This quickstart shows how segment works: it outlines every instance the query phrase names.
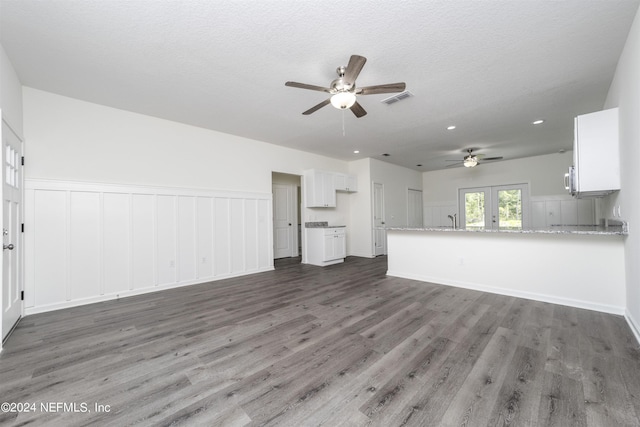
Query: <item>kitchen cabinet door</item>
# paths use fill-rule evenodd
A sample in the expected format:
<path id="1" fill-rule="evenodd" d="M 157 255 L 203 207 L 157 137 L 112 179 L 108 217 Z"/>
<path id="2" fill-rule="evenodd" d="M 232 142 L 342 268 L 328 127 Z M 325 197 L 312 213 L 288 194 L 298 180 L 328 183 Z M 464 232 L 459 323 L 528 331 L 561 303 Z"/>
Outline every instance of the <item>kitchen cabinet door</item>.
<path id="1" fill-rule="evenodd" d="M 330 172 L 311 170 L 305 172 L 305 191 L 306 207 L 336 207 L 336 194 L 334 178 L 334 174 Z"/>
<path id="2" fill-rule="evenodd" d="M 324 266 L 331 265 L 337 263 L 343 262 L 346 255 L 346 231 L 344 227 L 331 227 L 327 228 L 306 228 L 307 256 L 305 262 L 313 265 Z"/>
<path id="3" fill-rule="evenodd" d="M 602 196 L 620 189 L 619 131 L 618 122 L 618 108 L 605 110 L 579 116 L 575 118 L 574 139 L 574 153 L 575 181 L 577 197 L 586 196 Z"/>
<path id="4" fill-rule="evenodd" d="M 334 176 L 335 189 L 338 191 L 351 192 L 357 192 L 357 177 L 353 175 L 337 173 Z"/>

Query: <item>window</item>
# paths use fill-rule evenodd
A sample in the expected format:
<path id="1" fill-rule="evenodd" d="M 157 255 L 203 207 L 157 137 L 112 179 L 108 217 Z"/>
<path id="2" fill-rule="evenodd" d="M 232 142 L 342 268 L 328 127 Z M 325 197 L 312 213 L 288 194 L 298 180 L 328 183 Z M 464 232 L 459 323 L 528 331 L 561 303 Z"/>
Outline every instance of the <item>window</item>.
<path id="1" fill-rule="evenodd" d="M 528 208 L 528 184 L 516 184 L 500 186 L 459 189 L 459 206 L 460 226 L 465 229 L 478 230 L 521 230 L 529 227 Z"/>
<path id="2" fill-rule="evenodd" d="M 20 163 L 19 153 L 7 144 L 5 147 L 5 184 L 15 188 L 19 187 L 18 167 Z"/>

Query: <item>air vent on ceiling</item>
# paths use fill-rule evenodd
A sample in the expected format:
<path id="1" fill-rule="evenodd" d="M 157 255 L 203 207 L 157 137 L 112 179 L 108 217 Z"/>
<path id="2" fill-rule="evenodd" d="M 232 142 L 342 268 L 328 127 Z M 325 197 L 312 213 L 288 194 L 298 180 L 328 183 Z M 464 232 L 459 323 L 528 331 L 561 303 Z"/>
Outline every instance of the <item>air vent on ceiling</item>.
<path id="1" fill-rule="evenodd" d="M 389 105 L 397 102 L 410 97 L 414 96 L 411 92 L 407 91 L 405 91 L 392 96 L 381 100 L 381 102 L 386 104 Z"/>

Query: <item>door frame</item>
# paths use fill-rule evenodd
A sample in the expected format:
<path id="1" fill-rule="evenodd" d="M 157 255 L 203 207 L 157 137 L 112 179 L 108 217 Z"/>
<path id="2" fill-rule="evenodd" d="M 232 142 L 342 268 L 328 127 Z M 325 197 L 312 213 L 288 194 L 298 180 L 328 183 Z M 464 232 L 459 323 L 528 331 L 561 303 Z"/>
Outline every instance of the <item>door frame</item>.
<path id="1" fill-rule="evenodd" d="M 407 188 L 407 225 L 410 227 L 417 227 L 422 228 L 424 225 L 424 216 L 423 195 L 423 191 L 419 189 L 411 188 Z M 419 220 L 419 224 L 412 224 L 411 217 L 412 207 L 419 207 L 420 214 L 418 218 Z M 413 200 L 411 194 L 415 194 L 419 193 L 419 204 L 414 204 L 415 200 Z"/>
<path id="2" fill-rule="evenodd" d="M 24 235 L 19 225 L 24 223 L 24 202 L 25 198 L 24 185 L 24 165 L 18 164 L 18 179 L 20 198 L 21 202 L 16 223 L 18 224 L 14 239 L 16 247 L 16 255 L 18 259 L 16 263 L 16 268 L 17 292 L 23 295 L 24 289 Z M 4 337 L 1 332 L 4 330 L 4 279 L 5 268 L 4 255 L 0 261 L 0 277 L 2 277 L 2 284 L 3 288 L 0 294 L 0 308 L 3 310 L 0 313 L 0 352 L 3 347 L 3 345 L 13 332 L 20 321 L 24 316 L 24 299 L 19 297 L 20 313 L 18 318 Z M 6 156 L 6 149 L 4 145 L 4 140 L 3 129 L 0 130 L 3 153 L 1 160 L 2 162 L 2 177 L 3 181 L 0 187 L 0 195 L 2 196 L 3 206 L 0 210 L 0 221 L 4 229 L 4 183 L 6 173 L 4 157 Z M 15 136 L 19 143 L 20 147 L 20 158 L 23 158 L 24 152 L 24 140 L 5 119 L 0 109 L 0 126 L 5 127 Z"/>
<path id="3" fill-rule="evenodd" d="M 494 221 L 498 216 L 498 212 L 497 195 L 499 190 L 521 189 L 522 217 L 522 230 L 530 229 L 530 187 L 529 183 L 515 183 L 511 184 L 464 188 L 458 188 L 458 215 L 460 228 L 466 228 L 465 198 L 465 194 L 483 192 L 485 196 L 484 205 L 485 216 L 484 219 L 485 225 L 484 230 L 499 230 L 499 221 Z"/>
<path id="4" fill-rule="evenodd" d="M 275 206 L 274 194 L 273 189 L 275 185 L 289 186 L 291 190 L 291 203 L 289 215 L 292 217 L 292 237 L 290 237 L 292 241 L 292 252 L 290 257 L 295 257 L 302 256 L 304 262 L 305 247 L 304 249 L 305 242 L 302 224 L 303 220 L 302 203 L 304 199 L 304 181 L 303 183 L 304 176 L 282 172 L 272 171 L 271 178 L 272 198 L 271 221 L 273 256 L 275 260 L 275 219 L 273 215 L 273 210 Z M 289 177 L 280 180 L 275 177 L 279 175 Z"/>
<path id="5" fill-rule="evenodd" d="M 297 186 L 290 184 L 274 183 L 272 184 L 273 194 L 273 208 L 275 213 L 276 202 L 276 192 L 275 190 L 276 186 L 284 188 L 287 190 L 287 216 L 289 224 L 289 236 L 288 236 L 290 251 L 287 256 L 278 258 L 282 258 L 295 257 L 299 255 L 298 250 L 298 233 L 297 208 L 296 210 L 297 202 Z M 275 259 L 276 243 L 275 215 L 273 216 L 274 221 L 274 257 Z"/>
<path id="6" fill-rule="evenodd" d="M 372 195 L 371 199 L 372 203 L 372 209 L 371 213 L 372 217 L 372 252 L 374 257 L 387 254 L 386 231 L 384 227 L 385 221 L 385 213 L 384 190 L 384 183 L 372 182 Z M 376 186 L 381 187 L 381 198 L 380 202 L 381 218 L 381 227 L 376 226 Z M 376 233 L 380 233 L 382 237 L 381 246 L 376 246 Z"/>

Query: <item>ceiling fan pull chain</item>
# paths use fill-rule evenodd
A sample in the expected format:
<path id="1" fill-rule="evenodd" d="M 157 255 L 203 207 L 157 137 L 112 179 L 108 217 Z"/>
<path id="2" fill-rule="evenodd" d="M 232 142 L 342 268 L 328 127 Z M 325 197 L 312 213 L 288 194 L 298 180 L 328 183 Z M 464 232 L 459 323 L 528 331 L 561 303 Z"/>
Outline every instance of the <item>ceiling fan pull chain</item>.
<path id="1" fill-rule="evenodd" d="M 342 134 L 344 138 L 346 136 L 345 127 L 345 111 L 343 108 L 342 113 Z"/>

